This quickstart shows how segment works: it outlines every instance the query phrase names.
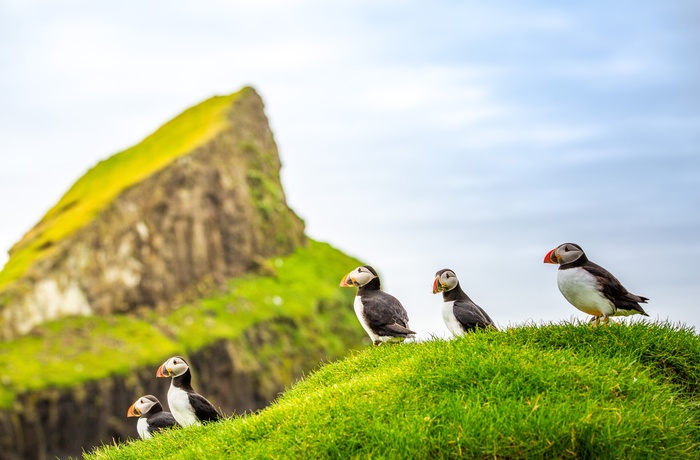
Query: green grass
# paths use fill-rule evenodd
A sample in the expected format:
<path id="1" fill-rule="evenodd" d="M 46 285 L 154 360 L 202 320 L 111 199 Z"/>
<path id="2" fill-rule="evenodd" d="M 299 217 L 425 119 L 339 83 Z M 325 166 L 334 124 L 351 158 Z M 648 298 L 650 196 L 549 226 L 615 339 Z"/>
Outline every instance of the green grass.
<path id="1" fill-rule="evenodd" d="M 115 316 L 110 318 L 98 317 L 78 317 L 43 325 L 39 335 L 29 336 L 13 341 L 0 342 L 0 360 L 3 364 L 0 374 L 0 409 L 11 407 L 17 393 L 41 389 L 48 386 L 60 388 L 68 387 L 78 382 L 103 378 L 111 374 L 126 374 L 135 365 L 151 362 L 154 349 L 164 354 L 172 354 L 178 350 L 177 344 L 165 336 L 148 322 Z"/>
<path id="2" fill-rule="evenodd" d="M 162 169 L 178 158 L 189 153 L 215 136 L 226 127 L 226 112 L 234 101 L 248 89 L 226 96 L 216 96 L 188 109 L 161 127 L 137 145 L 114 155 L 108 159 L 100 162 L 79 179 L 61 199 L 24 238 L 12 248 L 10 258 L 0 274 L 0 288 L 21 277 L 33 262 L 49 252 L 59 242 L 89 222 L 124 190 Z"/>
<path id="3" fill-rule="evenodd" d="M 337 288 L 341 276 L 360 263 L 326 244 L 310 240 L 307 247 L 300 248 L 292 255 L 267 261 L 269 276 L 252 275 L 232 280 L 226 290 L 190 305 L 185 305 L 164 316 L 150 312 L 141 317 L 126 316 L 98 317 L 74 317 L 42 325 L 34 334 L 0 344 L 0 408 L 10 408 L 17 394 L 49 387 L 66 387 L 116 374 L 126 374 L 132 369 L 159 364 L 174 354 L 186 354 L 221 339 L 235 339 L 251 326 L 270 319 L 284 317 L 302 321 L 310 327 L 299 331 L 307 342 L 321 347 L 331 356 L 346 355 L 348 346 L 364 335 L 356 321 L 351 305 L 353 292 Z"/>
<path id="4" fill-rule="evenodd" d="M 370 347 L 340 362 L 326 365 L 282 395 L 274 404 L 257 414 L 236 417 L 206 426 L 171 430 L 150 440 L 103 447 L 85 456 L 94 460 L 189 458 L 206 459 L 233 458 L 407 458 L 698 458 L 700 454 L 700 340 L 693 330 L 668 324 L 638 323 L 605 327 L 566 324 L 518 327 L 503 331 L 480 332 L 452 341 L 434 340 L 422 343 Z"/>

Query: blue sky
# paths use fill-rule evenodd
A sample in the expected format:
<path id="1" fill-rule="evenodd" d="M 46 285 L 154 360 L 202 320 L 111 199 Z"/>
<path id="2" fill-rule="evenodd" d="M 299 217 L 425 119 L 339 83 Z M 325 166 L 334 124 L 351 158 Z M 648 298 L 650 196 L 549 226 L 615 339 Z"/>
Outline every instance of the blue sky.
<path id="1" fill-rule="evenodd" d="M 556 268 L 542 263 L 545 252 L 563 242 L 579 242 L 591 259 L 609 269 L 633 292 L 651 298 L 647 309 L 652 318 L 700 326 L 700 63 L 700 6 L 694 1 L 553 2 L 351 1 L 341 5 L 319 1 L 281 1 L 119 2 L 0 0 L 0 216 L 0 249 L 6 250 L 50 208 L 77 178 L 98 161 L 132 145 L 185 108 L 215 94 L 228 94 L 249 83 L 263 96 L 283 162 L 283 180 L 289 204 L 306 221 L 308 233 L 370 263 L 380 271 L 385 289 L 401 300 L 421 337 L 448 334 L 439 315 L 440 299 L 429 292 L 434 272 L 446 266 L 455 270 L 465 290 L 502 326 L 586 318 L 565 301 L 556 288 Z"/>

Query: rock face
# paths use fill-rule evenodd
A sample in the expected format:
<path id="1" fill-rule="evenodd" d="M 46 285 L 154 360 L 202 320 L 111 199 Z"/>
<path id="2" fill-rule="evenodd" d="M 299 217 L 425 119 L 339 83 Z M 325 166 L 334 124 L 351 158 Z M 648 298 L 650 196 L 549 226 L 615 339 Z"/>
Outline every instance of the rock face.
<path id="1" fill-rule="evenodd" d="M 280 162 L 276 146 L 260 98 L 252 88 L 244 88 L 227 111 L 227 127 L 212 139 L 122 193 L 89 223 L 61 241 L 55 242 L 48 255 L 36 261 L 23 275 L 0 292 L 0 335 L 5 340 L 24 334 L 40 323 L 69 315 L 108 314 L 115 312 L 129 312 L 141 307 L 156 308 L 186 297 L 202 283 L 217 283 L 255 268 L 260 260 L 279 254 L 287 254 L 304 241 L 304 223 L 287 207 L 280 179 Z"/>

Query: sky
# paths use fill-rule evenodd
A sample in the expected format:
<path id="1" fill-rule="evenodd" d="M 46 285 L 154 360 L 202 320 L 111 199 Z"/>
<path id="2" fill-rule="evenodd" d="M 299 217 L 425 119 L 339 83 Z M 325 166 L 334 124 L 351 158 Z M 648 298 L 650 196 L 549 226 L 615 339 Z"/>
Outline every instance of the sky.
<path id="1" fill-rule="evenodd" d="M 502 327 L 587 319 L 561 296 L 556 285 L 556 266 L 542 264 L 545 253 L 563 242 L 579 243 L 590 259 L 611 271 L 631 292 L 649 297 L 649 319 L 700 327 L 700 5 L 695 1 L 554 2 L 400 1 L 174 1 L 0 0 L 0 265 L 6 261 L 6 252 L 93 164 L 135 144 L 183 110 L 213 95 L 232 93 L 249 84 L 263 97 L 283 164 L 282 179 L 289 205 L 305 220 L 308 236 L 327 242 L 377 268 L 384 289 L 402 301 L 420 338 L 449 336 L 441 319 L 441 298 L 430 291 L 435 271 L 453 268 L 464 290 Z"/>

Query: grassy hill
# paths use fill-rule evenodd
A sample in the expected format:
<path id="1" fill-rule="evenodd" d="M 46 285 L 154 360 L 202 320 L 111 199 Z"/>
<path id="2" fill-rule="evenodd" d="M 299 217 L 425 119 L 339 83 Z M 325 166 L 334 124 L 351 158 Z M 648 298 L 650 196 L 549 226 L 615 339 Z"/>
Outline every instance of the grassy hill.
<path id="1" fill-rule="evenodd" d="M 0 409 L 11 409 L 17 394 L 49 387 L 67 388 L 86 381 L 99 379 L 111 375 L 126 375 L 134 368 L 159 365 L 172 354 L 185 354 L 221 339 L 235 339 L 253 325 L 275 317 L 302 318 L 309 328 L 299 329 L 298 334 L 314 335 L 303 340 L 322 346 L 329 356 L 341 356 L 347 353 L 347 343 L 354 341 L 361 333 L 351 306 L 341 312 L 342 318 L 318 313 L 318 309 L 329 304 L 351 305 L 353 293 L 337 287 L 339 279 L 359 262 L 324 243 L 309 240 L 308 245 L 289 256 L 268 261 L 264 275 L 253 274 L 231 280 L 225 290 L 189 305 L 182 305 L 167 315 L 149 311 L 137 316 L 115 315 L 108 317 L 75 317 L 43 324 L 28 336 L 0 343 Z"/>
<path id="2" fill-rule="evenodd" d="M 324 366 L 285 393 L 271 406 L 257 414 L 238 417 L 201 427 L 171 430 L 150 440 L 105 447 L 85 456 L 95 460 L 190 458 L 194 459 L 251 458 L 696 458 L 700 455 L 700 339 L 691 329 L 667 324 L 636 323 L 601 327 L 568 324 L 520 327 L 472 334 L 459 339 L 367 348 L 342 361 Z"/>

